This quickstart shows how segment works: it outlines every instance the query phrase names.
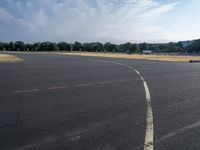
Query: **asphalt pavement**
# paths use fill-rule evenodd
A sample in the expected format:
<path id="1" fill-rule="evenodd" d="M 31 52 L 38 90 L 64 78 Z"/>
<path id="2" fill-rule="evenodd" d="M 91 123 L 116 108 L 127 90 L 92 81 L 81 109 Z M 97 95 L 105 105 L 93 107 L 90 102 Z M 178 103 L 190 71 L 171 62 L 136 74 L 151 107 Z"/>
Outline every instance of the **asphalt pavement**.
<path id="1" fill-rule="evenodd" d="M 146 130 L 147 105 L 143 83 L 139 75 L 127 65 L 138 70 L 147 83 L 151 97 L 153 114 L 153 123 L 154 127 L 153 142 L 155 150 L 200 150 L 200 63 L 193 63 L 163 62 L 155 61 L 102 58 L 94 57 L 72 56 L 48 53 L 15 53 L 13 54 L 25 60 L 23 62 L 11 63 L 0 63 L 0 149 L 4 150 L 56 150 L 143 150 L 144 146 Z"/>

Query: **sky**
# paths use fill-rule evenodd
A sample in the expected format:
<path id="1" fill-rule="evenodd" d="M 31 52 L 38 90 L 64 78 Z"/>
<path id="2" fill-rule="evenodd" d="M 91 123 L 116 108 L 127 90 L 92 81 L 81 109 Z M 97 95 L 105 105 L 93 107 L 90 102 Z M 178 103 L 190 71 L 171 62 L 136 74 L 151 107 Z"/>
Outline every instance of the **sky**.
<path id="1" fill-rule="evenodd" d="M 50 41 L 57 42 L 61 41 L 72 42 L 78 41 L 83 42 L 108 42 L 118 43 L 131 42 L 135 43 L 144 42 L 152 42 L 152 43 L 189 40 L 194 39 L 200 39 L 200 0 L 0 0 L 0 40 L 5 42 L 23 40 L 21 41 L 29 42 Z"/>

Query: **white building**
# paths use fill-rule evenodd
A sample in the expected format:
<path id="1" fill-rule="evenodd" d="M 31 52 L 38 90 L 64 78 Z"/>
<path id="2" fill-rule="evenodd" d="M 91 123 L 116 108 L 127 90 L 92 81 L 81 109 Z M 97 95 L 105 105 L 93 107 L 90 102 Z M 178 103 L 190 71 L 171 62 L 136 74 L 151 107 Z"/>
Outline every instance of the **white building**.
<path id="1" fill-rule="evenodd" d="M 143 54 L 152 54 L 152 51 L 150 50 L 143 50 Z"/>

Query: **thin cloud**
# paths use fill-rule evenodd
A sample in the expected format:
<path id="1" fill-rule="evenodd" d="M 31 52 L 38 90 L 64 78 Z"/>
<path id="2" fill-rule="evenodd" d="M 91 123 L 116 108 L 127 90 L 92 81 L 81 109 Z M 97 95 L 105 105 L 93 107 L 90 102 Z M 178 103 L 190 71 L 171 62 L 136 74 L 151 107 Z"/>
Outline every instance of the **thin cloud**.
<path id="1" fill-rule="evenodd" d="M 3 8 L 0 7 L 0 23 L 2 24 L 6 23 L 4 24 L 11 23 L 14 18 L 12 15 Z"/>
<path id="2" fill-rule="evenodd" d="M 154 33 L 161 31 L 161 27 L 153 23 L 161 20 L 163 15 L 171 12 L 181 2 L 165 3 L 162 4 L 155 0 L 129 0 L 125 1 L 121 0 L 50 0 L 43 0 L 33 1 L 27 0 L 26 3 L 22 3 L 22 0 L 7 0 L 7 8 L 0 8 L 0 19 L 2 27 L 4 22 L 8 24 L 10 19 L 13 25 L 14 23 L 20 32 L 22 30 L 29 35 L 28 39 L 33 40 L 37 38 L 39 40 L 50 40 L 57 41 L 62 40 L 73 41 L 77 40 L 84 41 L 103 41 L 101 42 L 109 41 L 113 42 L 138 41 L 142 41 L 149 40 L 150 37 L 144 37 L 151 34 L 152 38 L 157 39 L 153 36 L 160 36 Z M 15 12 L 10 10 L 9 7 L 16 8 Z"/>

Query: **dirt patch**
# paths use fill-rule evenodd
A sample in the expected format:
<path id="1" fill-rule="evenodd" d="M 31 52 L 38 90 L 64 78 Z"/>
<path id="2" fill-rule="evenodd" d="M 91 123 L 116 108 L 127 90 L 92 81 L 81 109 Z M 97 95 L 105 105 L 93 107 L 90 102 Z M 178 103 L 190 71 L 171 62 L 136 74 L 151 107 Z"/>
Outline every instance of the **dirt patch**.
<path id="1" fill-rule="evenodd" d="M 153 54 L 155 55 L 136 54 L 125 54 L 109 53 L 96 53 L 90 52 L 92 53 L 88 52 L 68 52 L 70 53 L 65 53 L 63 54 L 70 55 L 87 56 L 99 57 L 116 58 L 120 58 L 135 59 L 152 60 L 160 61 L 164 61 L 179 62 L 189 62 L 191 60 L 200 60 L 200 56 L 186 56 L 170 55 L 159 55 Z"/>
<path id="2" fill-rule="evenodd" d="M 4 54 L 0 54 L 0 63 L 3 62 L 18 62 L 23 60 L 12 55 Z"/>

